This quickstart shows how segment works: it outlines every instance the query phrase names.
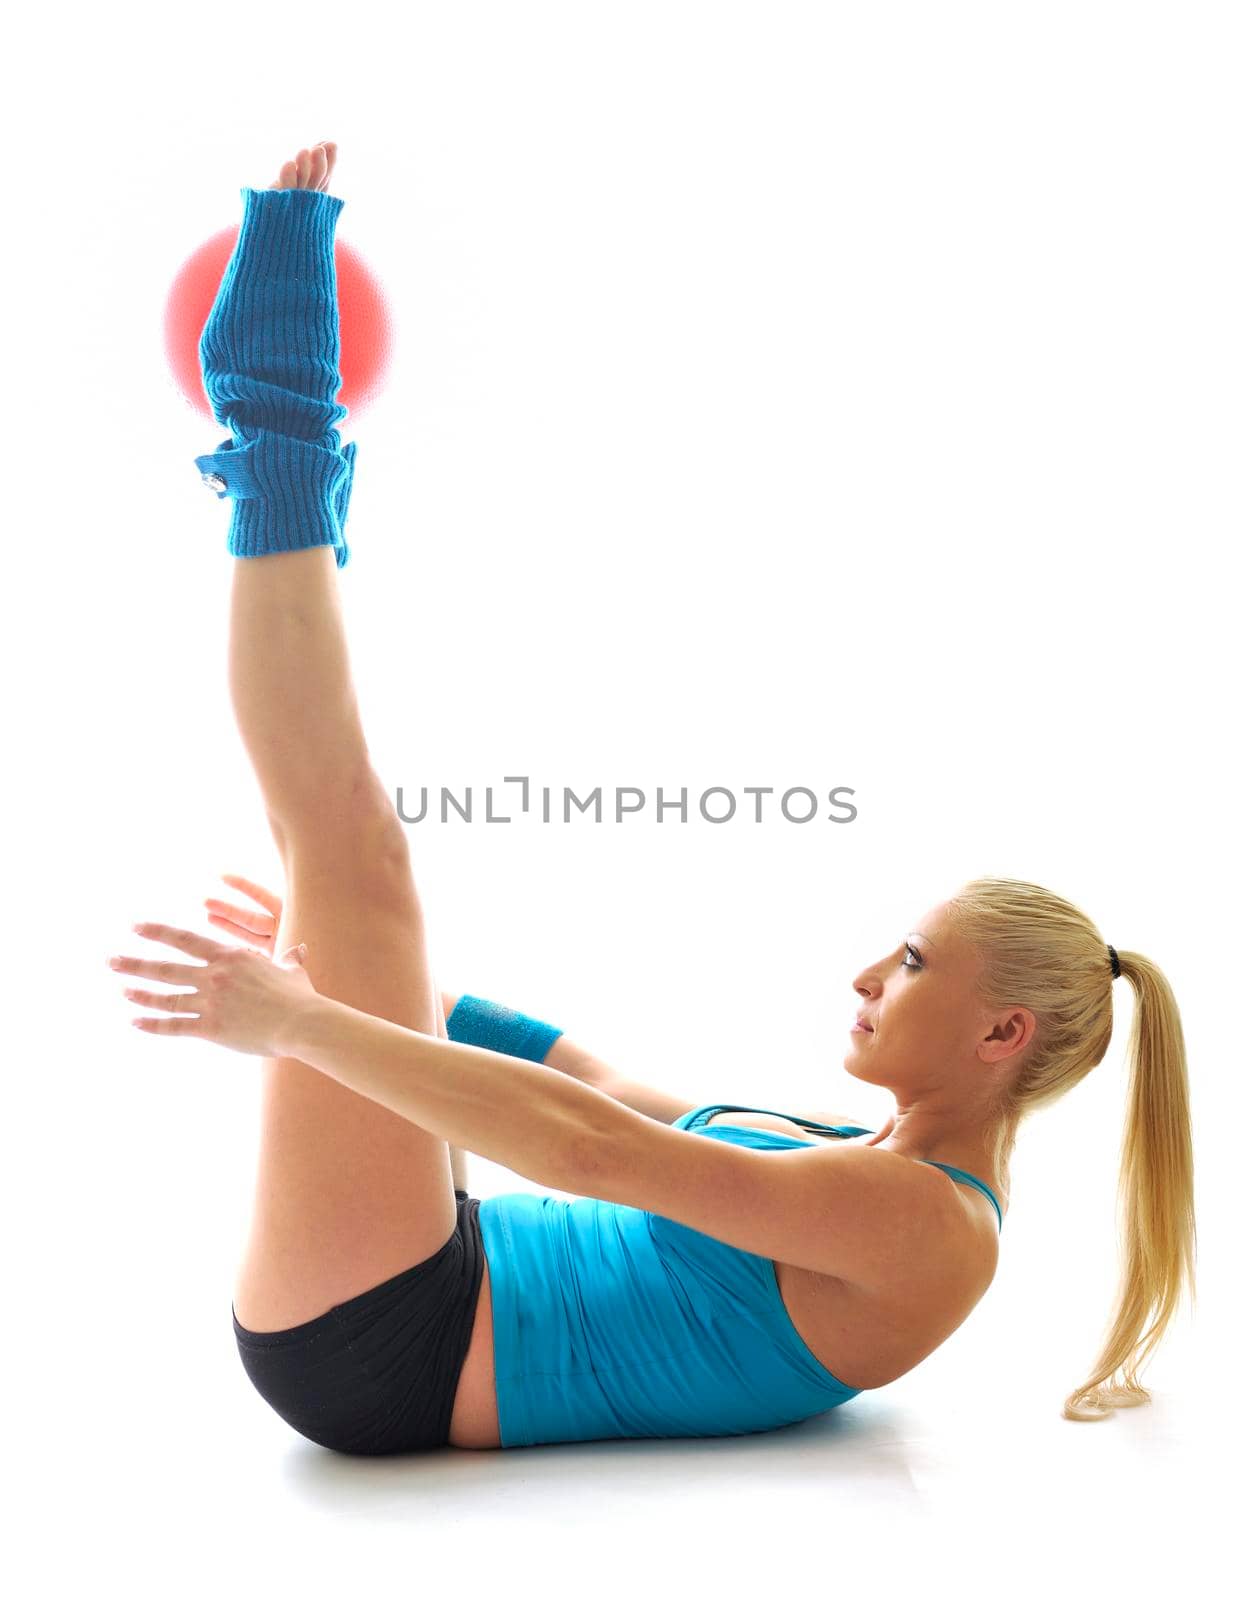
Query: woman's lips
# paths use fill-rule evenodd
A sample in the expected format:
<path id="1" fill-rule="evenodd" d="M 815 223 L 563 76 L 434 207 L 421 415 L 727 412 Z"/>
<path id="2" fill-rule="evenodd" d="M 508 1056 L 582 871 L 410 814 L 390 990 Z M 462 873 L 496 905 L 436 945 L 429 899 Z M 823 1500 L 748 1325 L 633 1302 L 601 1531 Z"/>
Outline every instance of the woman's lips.
<path id="1" fill-rule="evenodd" d="M 871 1033 L 873 1030 L 865 1025 L 855 1022 L 849 1032 Z"/>

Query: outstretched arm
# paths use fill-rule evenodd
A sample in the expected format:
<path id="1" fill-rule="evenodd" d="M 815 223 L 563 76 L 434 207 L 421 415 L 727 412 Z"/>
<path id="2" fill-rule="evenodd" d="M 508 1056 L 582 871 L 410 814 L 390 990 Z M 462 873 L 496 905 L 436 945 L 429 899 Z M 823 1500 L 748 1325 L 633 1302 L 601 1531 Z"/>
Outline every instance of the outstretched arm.
<path id="1" fill-rule="evenodd" d="M 474 996 L 459 996 L 442 990 L 442 1002 L 450 1038 L 509 1053 L 520 1054 L 600 1091 L 618 1102 L 654 1120 L 669 1124 L 702 1103 L 626 1077 L 564 1034 L 524 1014 Z M 497 1015 L 497 1027 L 483 1030 L 474 1024 L 479 1010 Z M 461 998 L 467 1001 L 464 1011 L 454 1014 Z M 546 1038 L 556 1031 L 558 1036 L 546 1047 Z M 530 1050 L 519 1041 L 527 1039 L 534 1041 Z"/>
<path id="2" fill-rule="evenodd" d="M 418 1033 L 312 992 L 285 1011 L 282 1053 L 293 1056 L 451 1143 L 550 1187 L 578 1193 L 587 1150 L 601 1141 L 626 1135 L 633 1116 L 591 1085 L 537 1062 L 493 1049 Z"/>
<path id="3" fill-rule="evenodd" d="M 548 1025 L 508 1008 L 497 1008 L 504 1018 L 499 1035 L 487 1041 L 473 1031 L 467 1018 L 473 1006 L 492 1008 L 495 1003 L 467 996 L 469 1004 L 462 1015 L 462 1027 L 448 1027 L 449 1036 L 511 1053 L 523 1054 L 599 1090 L 613 1099 L 651 1119 L 669 1125 L 697 1107 L 708 1103 L 709 1095 L 696 1101 L 626 1076 L 566 1037 L 561 1031 L 548 1050 L 544 1050 L 544 1030 L 553 1031 Z M 864 1126 L 856 1116 L 829 1111 L 808 1111 L 800 1114 L 830 1126 Z M 462 997 L 442 991 L 442 1000 L 447 1020 Z M 536 1041 L 534 1050 L 525 1050 L 520 1041 L 526 1036 Z M 507 1039 L 508 1024 L 516 1029 L 514 1037 Z"/>
<path id="4" fill-rule="evenodd" d="M 552 1069 L 596 1089 L 629 1108 L 668 1125 L 701 1103 L 625 1076 L 560 1032 L 540 1061 Z M 223 874 L 223 880 L 255 903 L 249 906 L 213 897 L 205 898 L 209 922 L 270 957 L 283 909 L 282 899 L 275 891 L 239 874 Z M 461 1031 L 448 1025 L 461 996 L 441 989 L 440 1001 L 449 1036 L 453 1039 Z"/>
<path id="5" fill-rule="evenodd" d="M 725 1142 L 693 1138 L 664 1129 L 593 1089 L 530 1061 L 412 1031 L 303 989 L 285 1009 L 281 1052 L 298 1058 L 409 1120 L 538 1184 L 611 1203 L 651 1211 L 748 1252 L 861 1284 L 876 1281 L 880 1249 L 901 1236 L 917 1259 L 935 1259 L 951 1238 L 964 1236 L 963 1212 L 949 1185 L 933 1183 L 931 1171 L 888 1150 L 811 1148 L 767 1154 Z"/>

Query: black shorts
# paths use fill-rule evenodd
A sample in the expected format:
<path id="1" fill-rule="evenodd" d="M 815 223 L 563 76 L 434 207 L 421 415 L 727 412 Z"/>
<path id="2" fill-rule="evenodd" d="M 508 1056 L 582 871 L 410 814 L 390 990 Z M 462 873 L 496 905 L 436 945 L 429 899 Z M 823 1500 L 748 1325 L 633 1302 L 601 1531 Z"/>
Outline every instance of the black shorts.
<path id="1" fill-rule="evenodd" d="M 286 1329 L 264 1332 L 246 1330 L 233 1314 L 234 1332 L 245 1371 L 262 1398 L 297 1432 L 328 1449 L 350 1454 L 377 1455 L 432 1450 L 446 1445 L 458 1381 L 470 1341 L 483 1274 L 484 1255 L 478 1214 L 481 1201 L 458 1189 L 456 1230 L 437 1254 L 308 1321 Z"/>

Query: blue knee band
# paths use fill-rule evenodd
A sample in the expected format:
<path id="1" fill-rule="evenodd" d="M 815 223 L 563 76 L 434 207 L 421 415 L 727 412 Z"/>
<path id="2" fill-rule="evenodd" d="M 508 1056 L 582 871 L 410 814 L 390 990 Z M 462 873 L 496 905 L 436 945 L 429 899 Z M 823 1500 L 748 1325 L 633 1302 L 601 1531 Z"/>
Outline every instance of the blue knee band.
<path id="1" fill-rule="evenodd" d="M 238 238 L 198 345 L 204 388 L 217 421 L 232 431 L 216 452 L 194 458 L 206 485 L 234 499 L 228 552 L 242 558 L 326 544 L 333 545 L 339 569 L 350 559 L 344 531 L 353 481 L 356 445 L 342 446 L 336 426 L 349 412 L 334 399 L 340 387 L 340 335 L 333 239 L 344 200 L 316 189 L 242 189 L 244 212 Z"/>
<path id="2" fill-rule="evenodd" d="M 447 1018 L 447 1032 L 451 1040 L 541 1063 L 563 1030 L 492 1001 L 471 995 L 462 995 Z"/>

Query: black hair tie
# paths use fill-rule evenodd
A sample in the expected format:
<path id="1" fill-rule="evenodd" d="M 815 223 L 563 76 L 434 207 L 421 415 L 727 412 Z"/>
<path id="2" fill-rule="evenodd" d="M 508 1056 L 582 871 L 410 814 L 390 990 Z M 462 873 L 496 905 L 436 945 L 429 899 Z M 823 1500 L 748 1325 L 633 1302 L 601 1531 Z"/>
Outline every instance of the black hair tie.
<path id="1" fill-rule="evenodd" d="M 1111 960 L 1113 980 L 1121 976 L 1121 968 L 1118 956 L 1116 950 L 1108 943 L 1107 948 Z"/>

